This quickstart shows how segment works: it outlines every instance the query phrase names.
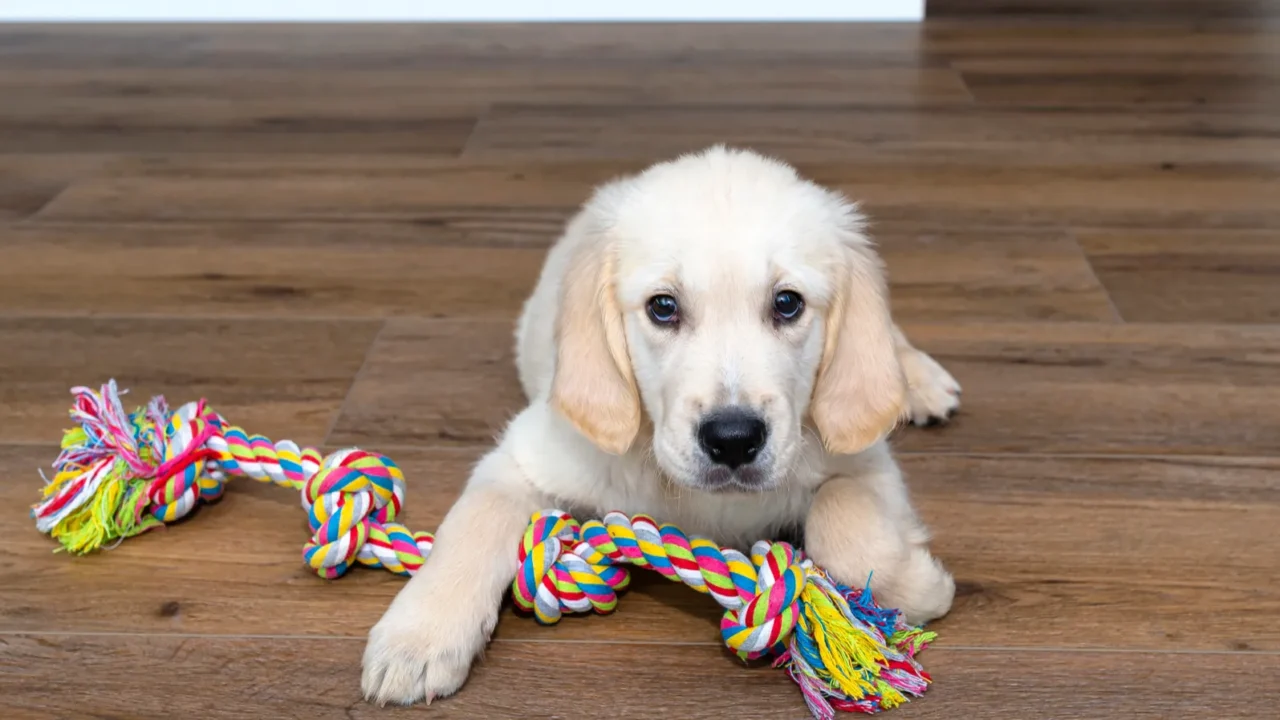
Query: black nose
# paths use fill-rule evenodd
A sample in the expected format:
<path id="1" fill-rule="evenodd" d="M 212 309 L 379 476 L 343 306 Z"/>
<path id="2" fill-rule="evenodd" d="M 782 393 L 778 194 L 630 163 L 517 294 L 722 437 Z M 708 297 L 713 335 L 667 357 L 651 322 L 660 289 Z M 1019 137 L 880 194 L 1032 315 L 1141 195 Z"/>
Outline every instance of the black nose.
<path id="1" fill-rule="evenodd" d="M 698 430 L 698 436 L 701 446 L 714 463 L 734 468 L 753 462 L 766 440 L 767 430 L 765 423 L 755 415 L 739 410 L 732 410 L 715 414 L 702 422 Z"/>

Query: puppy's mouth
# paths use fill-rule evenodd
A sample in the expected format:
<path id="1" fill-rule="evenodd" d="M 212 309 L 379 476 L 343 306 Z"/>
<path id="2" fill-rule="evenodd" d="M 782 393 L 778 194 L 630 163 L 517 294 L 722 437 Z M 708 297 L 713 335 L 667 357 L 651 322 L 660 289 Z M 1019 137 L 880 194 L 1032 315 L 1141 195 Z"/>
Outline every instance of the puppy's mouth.
<path id="1" fill-rule="evenodd" d="M 711 493 L 757 492 L 771 489 L 773 485 L 768 473 L 753 464 L 733 469 L 722 466 L 715 466 L 708 469 L 702 474 L 696 486 Z"/>

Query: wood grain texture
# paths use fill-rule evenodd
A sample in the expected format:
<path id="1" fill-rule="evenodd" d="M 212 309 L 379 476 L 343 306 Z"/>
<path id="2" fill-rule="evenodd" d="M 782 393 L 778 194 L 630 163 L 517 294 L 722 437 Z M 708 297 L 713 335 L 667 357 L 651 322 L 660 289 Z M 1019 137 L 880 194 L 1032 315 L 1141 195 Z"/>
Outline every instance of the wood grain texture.
<path id="1" fill-rule="evenodd" d="M 717 648 L 663 645 L 496 643 L 459 694 L 428 706 L 381 709 L 358 698 L 358 642 L 342 640 L 266 639 L 191 637 L 106 637 L 63 635 L 19 635 L 0 638 L 0 684 L 14 717 L 24 720 L 53 713 L 68 719 L 120 714 L 147 719 L 209 711 L 203 697 L 216 696 L 218 717 L 341 718 L 422 717 L 443 718 L 553 718 L 591 716 L 606 708 L 611 718 L 648 718 L 658 714 L 695 720 L 726 717 L 808 718 L 808 713 L 785 673 L 764 667 L 745 669 Z M 1280 668 L 1276 655 L 1211 655 L 1021 652 L 1002 650 L 946 650 L 939 647 L 924 654 L 939 679 L 925 697 L 895 711 L 904 717 L 919 718 L 1088 718 L 1111 714 L 1153 719 L 1211 713 L 1216 718 L 1250 718 L 1265 715 L 1280 697 L 1270 680 Z M 38 682 L 72 663 L 82 668 L 80 681 L 57 693 L 49 693 Z M 565 692 L 564 678 L 591 677 L 572 693 Z M 1217 673 L 1188 673 L 1188 665 L 1211 665 Z M 110 694 L 88 691 L 109 686 Z"/>
<path id="2" fill-rule="evenodd" d="M 870 231 L 889 272 L 891 305 L 895 317 L 904 322 L 951 320 L 965 322 L 1005 321 L 1009 320 L 1112 321 L 1116 317 L 1109 300 L 1073 240 L 1059 233 L 1021 230 L 922 228 L 907 224 L 887 223 L 873 225 Z"/>
<path id="3" fill-rule="evenodd" d="M 1280 398 L 1272 379 L 1280 362 L 1275 350 L 1280 334 L 1275 327 L 1107 324 L 965 326 L 917 325 L 906 328 L 915 343 L 948 367 L 965 389 L 965 407 L 945 433 L 902 433 L 898 444 L 902 449 L 961 452 L 1198 454 L 1213 455 L 1274 455 L 1280 452 L 1280 419 L 1272 409 Z"/>
<path id="4" fill-rule="evenodd" d="M 1139 322 L 1280 323 L 1280 234 L 1274 231 L 1188 232 L 1170 230 L 1146 232 L 1079 232 L 1078 239 L 1124 319 Z"/>
<path id="5" fill-rule="evenodd" d="M 1138 105 L 1157 104 L 1230 107 L 1235 106 L 1273 108 L 1280 106 L 1280 71 L 1265 63 L 1243 65 L 1231 59 L 1205 58 L 1082 57 L 1069 60 L 1038 58 L 997 58 L 960 60 L 953 63 L 979 103 L 1099 105 Z"/>
<path id="6" fill-rule="evenodd" d="M 849 107 L 707 106 L 676 107 L 644 105 L 626 108 L 505 104 L 485 115 L 466 145 L 467 158 L 589 159 L 648 157 L 658 160 L 718 143 L 749 147 L 793 161 L 821 162 L 837 156 L 845 163 L 935 162 L 946 160 L 958 165 L 1065 166 L 1160 165 L 1172 163 L 1233 164 L 1275 168 L 1280 162 L 1273 151 L 1280 124 L 1273 113 L 1177 109 L 1154 107 L 1136 111 L 1132 108 L 966 106 L 936 107 L 922 113 L 918 108 L 856 102 Z"/>
<path id="7" fill-rule="evenodd" d="M 513 317 L 535 284 L 545 253 L 534 231 L 527 234 L 531 247 L 513 247 L 485 234 L 442 224 L 339 223 L 230 223 L 115 224 L 111 225 L 53 223 L 0 226 L 0 309 L 36 315 L 105 314 L 185 316 L 368 317 L 408 314 L 438 317 Z M 86 258 L 93 258 L 98 272 L 110 279 L 101 283 L 68 284 L 65 280 L 82 271 Z"/>
<path id="8" fill-rule="evenodd" d="M 90 177 L 107 158 L 81 155 L 0 154 L 0 221 L 20 220 L 38 211 L 75 180 Z"/>
<path id="9" fill-rule="evenodd" d="M 235 222 L 91 224 L 45 222 L 0 227 L 0 309 L 34 315 L 98 314 L 326 317 L 380 317 L 392 315 L 513 319 L 536 282 L 555 224 L 511 228 L 507 241 L 497 227 L 475 230 L 457 224 L 362 222 L 339 223 Z M 896 223 L 876 225 L 872 233 L 891 272 L 895 312 L 907 319 L 1029 320 L 1108 320 L 1113 316 L 1108 300 L 1073 240 L 1064 233 L 987 230 L 963 232 Z M 78 273 L 89 256 L 110 282 L 69 285 L 62 280 Z"/>
<path id="10" fill-rule="evenodd" d="M 133 95 L 143 96 L 139 106 L 171 107 L 171 100 L 251 101 L 261 108 L 268 97 L 287 108 L 293 102 L 304 108 L 336 95 L 358 103 L 373 103 L 376 108 L 406 107 L 440 115 L 479 110 L 494 102 L 590 102 L 600 104 L 671 103 L 788 103 L 841 104 L 862 96 L 874 96 L 895 104 L 968 103 L 973 100 L 957 72 L 949 67 L 853 67 L 835 64 L 799 77 L 791 69 L 763 64 L 744 74 L 733 63 L 648 66 L 644 64 L 599 67 L 592 63 L 511 63 L 500 68 L 439 64 L 407 70 L 391 67 L 374 70 L 308 69 L 264 69 L 236 75 L 236 82 L 227 82 L 228 72 L 214 68 L 191 67 L 178 72 L 132 68 L 31 69 L 0 78 L 0 91 L 36 109 L 46 100 L 95 102 Z"/>
<path id="11" fill-rule="evenodd" d="M 914 342 L 949 368 L 965 389 L 965 407 L 944 433 L 902 433 L 899 443 L 903 449 L 960 452 L 1199 454 L 1273 455 L 1280 451 L 1279 419 L 1270 410 L 1280 399 L 1271 379 L 1280 361 L 1273 352 L 1280 335 L 1275 329 L 1087 323 L 956 325 L 909 323 L 906 327 Z M 391 322 L 373 351 L 330 440 L 341 443 L 489 442 L 524 404 L 511 358 L 514 344 L 509 323 L 441 323 L 406 320 Z M 1232 419 L 1250 417 L 1244 425 Z"/>
<path id="12" fill-rule="evenodd" d="M 1275 23 L 1257 22 L 1212 22 L 1181 18 L 1149 19 L 1145 22 L 1099 22 L 1082 19 L 1055 18 L 1048 22 L 1035 22 L 1025 17 L 1012 17 L 1005 20 L 989 18 L 982 22 L 936 19 L 924 25 L 921 46 L 929 54 L 953 59 L 977 58 L 1056 57 L 1063 58 L 1108 56 L 1126 58 L 1137 56 L 1175 57 L 1181 59 L 1196 56 L 1217 58 L 1234 57 L 1245 64 L 1267 60 L 1280 53 Z M 1115 5 L 1111 0 L 1101 0 L 1108 5 Z"/>
<path id="13" fill-rule="evenodd" d="M 153 394 L 165 394 L 174 406 L 203 397 L 219 398 L 215 408 L 239 424 L 278 439 L 288 438 L 305 444 L 322 441 L 379 328 L 378 321 L 258 321 L 208 318 L 181 320 L 37 318 L 0 318 L 0 378 L 0 442 L 32 442 L 56 445 L 68 424 L 69 388 L 79 385 L 95 387 L 115 377 L 122 388 L 132 388 L 131 402 L 141 406 Z"/>
<path id="14" fill-rule="evenodd" d="M 581 204 L 598 184 L 649 165 L 645 158 L 586 161 L 504 161 L 493 158 L 454 160 L 400 157 L 384 162 L 373 156 L 261 156 L 187 157 L 123 161 L 106 168 L 104 175 L 73 184 L 39 212 L 40 219 L 113 222 L 195 220 L 384 220 L 433 222 L 490 211 L 564 217 Z M 1121 226 L 1266 227 L 1280 224 L 1280 212 L 1273 200 L 1280 187 L 1280 178 L 1265 161 L 1193 165 L 1090 162 L 1086 158 L 1078 162 L 1006 164 L 998 158 L 964 164 L 938 159 L 886 159 L 878 162 L 802 161 L 795 163 L 805 176 L 840 190 L 861 203 L 873 219 L 990 226 L 1063 225 Z"/>
<path id="15" fill-rule="evenodd" d="M 328 439 L 337 445 L 372 444 L 491 444 L 513 416 L 526 404 L 514 367 L 514 321 L 429 321 L 410 319 L 389 319 L 369 355 L 360 379 L 352 387 L 344 410 Z"/>
<path id="16" fill-rule="evenodd" d="M 592 188 L 619 173 L 639 171 L 647 164 L 639 160 L 608 163 L 558 163 L 462 162 L 402 155 L 385 159 L 366 155 L 294 155 L 290 156 L 234 155 L 207 158 L 186 156 L 132 159 L 113 164 L 108 170 L 109 176 L 75 184 L 41 212 L 43 219 L 94 220 L 276 220 L 305 219 L 343 222 L 355 219 L 409 220 L 427 223 L 479 211 L 551 213 L 561 218 L 585 200 Z"/>
<path id="17" fill-rule="evenodd" d="M 287 83 L 279 82 L 284 88 L 284 97 L 261 88 L 259 97 L 245 100 L 210 97 L 203 90 L 156 89 L 150 81 L 140 80 L 81 96 L 56 89 L 47 95 L 26 96 L 22 90 L 0 87 L 16 103 L 0 115 L 0 152 L 148 153 L 153 152 L 212 153 L 235 152 L 320 152 L 405 153 L 452 156 L 461 150 L 477 118 L 465 110 L 439 107 L 435 101 L 415 99 L 393 89 L 387 97 L 374 97 L 354 103 L 334 103 L 330 97 L 292 99 L 287 96 Z"/>
<path id="18" fill-rule="evenodd" d="M 957 600 L 924 660 L 936 683 L 926 698 L 894 711 L 906 718 L 1269 718 L 1280 699 L 1280 591 L 1273 530 L 1280 521 L 1280 442 L 1274 232 L 1280 226 L 1278 17 L 1273 4 L 1198 0 L 938 0 L 953 17 L 916 24 L 73 25 L 0 27 L 0 497 L 7 552 L 0 555 L 0 716 L 9 717 L 667 717 L 808 717 L 797 691 L 780 672 L 736 664 L 719 645 L 715 603 L 643 570 L 612 617 L 575 617 L 546 629 L 506 608 L 486 657 L 458 697 L 426 707 L 377 709 L 358 698 L 361 640 L 405 580 L 365 567 L 326 583 L 300 564 L 307 523 L 292 491 L 242 480 L 186 520 L 88 558 L 55 554 L 27 515 L 66 423 L 69 386 L 118 378 L 137 403 L 160 391 L 176 403 L 204 396 L 235 424 L 331 450 L 354 443 L 393 456 L 410 478 L 404 521 L 415 530 L 436 528 L 492 438 L 524 403 L 513 366 L 513 319 L 562 223 L 599 183 L 683 151 L 725 141 L 774 153 L 863 204 L 890 273 L 894 311 L 914 340 L 964 383 L 965 408 L 946 428 L 901 430 L 892 438 L 937 552 L 957 577 Z"/>

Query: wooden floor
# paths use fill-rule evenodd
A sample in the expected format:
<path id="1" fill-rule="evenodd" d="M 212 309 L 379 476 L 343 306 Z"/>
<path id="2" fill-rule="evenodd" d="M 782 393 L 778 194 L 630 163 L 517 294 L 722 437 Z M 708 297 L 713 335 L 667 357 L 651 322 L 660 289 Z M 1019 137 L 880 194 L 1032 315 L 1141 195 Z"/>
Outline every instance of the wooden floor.
<path id="1" fill-rule="evenodd" d="M 7 718 L 146 718 L 806 718 L 799 694 L 780 672 L 739 667 L 719 647 L 714 603 L 663 580 L 644 577 L 613 617 L 578 618 L 551 629 L 505 615 L 486 658 L 459 696 L 424 708 L 378 710 L 358 697 L 361 642 L 403 580 L 367 569 L 326 584 L 300 566 L 306 519 L 287 490 L 241 482 L 189 521 L 87 559 L 55 554 L 27 515 L 65 425 L 70 386 L 117 378 L 137 399 L 164 392 L 174 403 L 203 397 L 231 420 L 266 435 L 336 448 L 354 443 L 392 455 L 410 475 L 407 524 L 426 529 L 439 522 L 477 456 L 521 403 L 511 358 L 512 321 L 560 224 L 596 183 L 663 157 L 722 141 L 778 154 L 863 201 L 892 273 L 895 310 L 918 345 L 938 356 L 965 386 L 965 409 L 948 428 L 904 431 L 896 440 L 915 495 L 960 591 L 924 661 L 936 684 L 893 718 L 1266 718 L 1280 702 L 1280 30 L 1261 10 L 1231 18 L 950 17 L 912 25 L 603 27 L 0 28 L 0 502 L 0 714 Z"/>

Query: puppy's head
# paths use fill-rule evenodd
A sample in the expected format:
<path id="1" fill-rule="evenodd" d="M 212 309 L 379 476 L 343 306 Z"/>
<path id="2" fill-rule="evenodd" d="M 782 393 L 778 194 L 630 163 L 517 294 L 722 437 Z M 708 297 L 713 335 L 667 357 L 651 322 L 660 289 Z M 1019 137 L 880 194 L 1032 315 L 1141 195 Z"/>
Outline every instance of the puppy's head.
<path id="1" fill-rule="evenodd" d="M 571 258 L 557 318 L 558 359 L 552 393 L 554 403 L 580 430 L 608 452 L 623 453 L 633 446 L 646 420 L 652 424 L 652 447 L 659 466 L 674 483 L 705 490 L 765 490 L 786 482 L 808 426 L 815 428 L 830 453 L 857 453 L 884 436 L 901 416 L 905 385 L 896 355 L 881 263 L 862 232 L 862 217 L 846 199 L 798 177 L 793 168 L 750 153 L 715 148 L 661 164 L 600 189 L 569 228 Z"/>

